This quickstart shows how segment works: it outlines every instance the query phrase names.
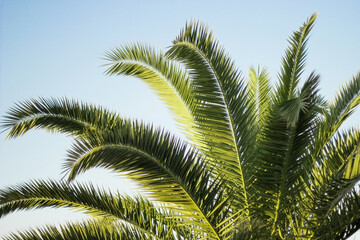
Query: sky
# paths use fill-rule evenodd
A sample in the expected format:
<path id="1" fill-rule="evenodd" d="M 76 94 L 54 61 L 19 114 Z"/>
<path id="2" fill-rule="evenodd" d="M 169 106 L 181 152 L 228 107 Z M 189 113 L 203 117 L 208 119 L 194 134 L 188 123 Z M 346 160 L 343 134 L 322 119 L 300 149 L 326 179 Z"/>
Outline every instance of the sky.
<path id="1" fill-rule="evenodd" d="M 19 0 L 1 0 L 0 5 L 0 120 L 16 102 L 32 98 L 45 97 L 65 97 L 103 106 L 119 113 L 124 117 L 141 119 L 157 126 L 161 126 L 181 137 L 168 109 L 143 82 L 135 78 L 118 76 L 114 77 L 104 76 L 104 52 L 124 44 L 138 42 L 149 44 L 165 51 L 188 20 L 200 20 L 207 24 L 214 32 L 216 37 L 230 54 L 246 78 L 250 66 L 263 66 L 269 69 L 274 84 L 276 82 L 288 36 L 294 31 L 315 11 L 319 14 L 308 45 L 307 66 L 303 76 L 308 76 L 313 69 L 321 75 L 321 92 L 327 100 L 332 98 L 337 89 L 360 70 L 360 2 L 355 0 L 351 1 L 245 1 L 157 1 L 143 1 L 81 0 L 77 1 Z M 6 132 L 0 134 L 0 188 L 34 179 L 61 179 L 62 164 L 71 145 L 71 139 L 59 134 L 49 134 L 43 130 L 32 131 L 19 139 L 5 140 Z M 0 235 L 28 227 L 50 223 L 57 223 L 72 219 L 80 219 L 85 216 L 66 210 L 45 209 L 27 212 L 18 212 L 0 219 Z M 93 170 L 80 177 L 79 181 L 92 183 L 132 194 L 136 192 L 132 183 L 104 170 Z M 360 114 L 356 113 L 345 126 L 359 125 Z"/>

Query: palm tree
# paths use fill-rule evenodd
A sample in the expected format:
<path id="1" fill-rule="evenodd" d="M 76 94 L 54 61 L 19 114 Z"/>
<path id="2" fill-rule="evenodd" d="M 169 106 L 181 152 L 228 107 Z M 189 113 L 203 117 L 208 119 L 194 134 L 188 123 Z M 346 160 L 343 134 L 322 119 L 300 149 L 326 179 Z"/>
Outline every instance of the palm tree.
<path id="1" fill-rule="evenodd" d="M 35 128 L 64 133 L 73 137 L 74 142 L 64 166 L 68 178 L 68 182 L 46 181 L 33 181 L 0 190 L 0 218 L 14 211 L 49 207 L 77 209 L 91 215 L 93 219 L 77 223 L 68 223 L 57 227 L 50 226 L 12 234 L 5 239 L 346 239 L 360 228 L 360 200 L 357 184 L 360 179 L 360 128 L 339 129 L 360 102 L 360 74 L 355 75 L 338 93 L 332 101 L 325 101 L 318 91 L 319 75 L 311 73 L 300 88 L 300 79 L 304 70 L 308 37 L 316 17 L 315 13 L 290 37 L 276 85 L 272 88 L 267 70 L 250 68 L 248 82 L 244 80 L 229 56 L 214 38 L 212 32 L 199 22 L 191 22 L 185 26 L 166 53 L 141 44 L 126 45 L 105 53 L 108 64 L 107 74 L 135 76 L 146 82 L 170 108 L 187 140 L 182 140 L 163 130 L 141 122 L 125 119 L 103 108 L 66 99 L 33 99 L 19 103 L 10 110 L 4 121 L 4 127 L 9 130 L 8 138 L 18 137 Z M 102 167 L 127 176 L 138 184 L 143 196 L 132 197 L 106 191 L 87 184 L 80 185 L 71 182 L 80 174 L 94 167 Z"/>

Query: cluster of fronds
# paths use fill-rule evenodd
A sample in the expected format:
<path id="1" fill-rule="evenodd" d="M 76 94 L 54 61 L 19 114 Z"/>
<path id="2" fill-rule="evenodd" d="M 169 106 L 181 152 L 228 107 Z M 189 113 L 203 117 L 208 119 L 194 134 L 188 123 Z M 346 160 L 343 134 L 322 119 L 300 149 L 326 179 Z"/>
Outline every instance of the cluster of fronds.
<path id="1" fill-rule="evenodd" d="M 11 109 L 5 119 L 3 126 L 9 130 L 8 138 L 18 137 L 32 129 L 42 129 L 64 133 L 75 139 L 64 166 L 70 183 L 50 181 L 34 181 L 0 190 L 0 217 L 15 211 L 49 207 L 77 209 L 91 215 L 94 219 L 78 223 L 68 223 L 57 227 L 49 226 L 9 235 L 6 239 L 345 239 L 360 228 L 360 197 L 356 187 L 360 177 L 360 132 L 358 127 L 340 131 L 340 127 L 360 103 L 360 74 L 355 75 L 350 82 L 343 87 L 332 101 L 325 101 L 319 93 L 319 75 L 312 73 L 305 79 L 303 85 L 299 86 L 305 65 L 308 36 L 313 27 L 316 15 L 312 15 L 290 38 L 276 86 L 272 86 L 266 69 L 250 69 L 248 81 L 244 80 L 234 63 L 206 26 L 197 22 L 191 22 L 185 26 L 166 53 L 155 50 L 149 46 L 137 44 L 123 46 L 106 53 L 108 64 L 107 74 L 135 76 L 147 83 L 170 108 L 188 141 L 180 140 L 164 130 L 136 121 L 125 119 L 102 108 L 66 99 L 33 99 L 19 103 Z M 70 184 L 78 175 L 94 167 L 101 167 L 123 174 L 137 183 L 144 197 L 122 196 L 118 193 L 110 193 L 92 186 Z"/>

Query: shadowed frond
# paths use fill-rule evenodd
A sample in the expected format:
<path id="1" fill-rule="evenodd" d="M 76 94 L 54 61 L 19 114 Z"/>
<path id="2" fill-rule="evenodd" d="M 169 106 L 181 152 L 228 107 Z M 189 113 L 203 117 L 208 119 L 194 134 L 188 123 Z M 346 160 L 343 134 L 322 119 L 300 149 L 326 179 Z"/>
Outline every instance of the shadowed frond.
<path id="1" fill-rule="evenodd" d="M 360 199 L 358 190 L 352 189 L 343 199 L 340 204 L 336 206 L 329 212 L 328 216 L 323 223 L 318 225 L 314 235 L 313 234 L 313 239 L 331 239 L 342 240 L 349 239 L 353 234 L 359 230 L 360 218 Z"/>
<path id="2" fill-rule="evenodd" d="M 353 163 L 357 156 L 358 147 L 360 143 L 360 134 L 357 129 L 353 129 L 336 136 L 332 141 L 327 143 L 325 149 L 320 157 L 321 161 L 321 165 L 314 166 L 311 181 L 309 184 L 308 195 L 311 200 L 309 204 L 312 213 L 312 217 L 319 221 L 319 219 L 323 219 L 323 221 L 327 221 L 329 213 L 333 211 L 336 206 L 341 205 L 344 199 L 353 189 L 360 179 L 360 174 L 355 175 L 350 178 L 347 178 L 347 173 L 359 171 L 359 169 L 353 169 Z"/>
<path id="3" fill-rule="evenodd" d="M 268 116 L 267 122 L 262 133 L 262 138 L 259 144 L 259 151 L 257 157 L 257 186 L 260 192 L 263 196 L 260 202 L 266 205 L 268 209 L 266 212 L 269 222 L 272 226 L 271 235 L 285 235 L 287 230 L 279 227 L 288 221 L 287 208 L 290 208 L 288 212 L 293 212 L 292 206 L 301 199 L 301 191 L 303 187 L 299 183 L 300 179 L 305 175 L 304 171 L 307 171 L 306 166 L 310 167 L 311 159 L 308 154 L 308 147 L 311 141 L 314 122 L 321 109 L 319 105 L 321 102 L 318 95 L 319 76 L 312 73 L 294 100 L 296 106 L 285 109 L 283 104 L 277 105 L 273 105 Z M 292 196 L 290 199 L 286 196 Z"/>
<path id="4" fill-rule="evenodd" d="M 128 122 L 124 122 L 122 126 L 112 127 L 108 132 L 101 134 L 94 132 L 89 132 L 87 137 L 88 141 L 78 142 L 73 149 L 68 162 L 68 167 L 70 171 L 69 178 L 72 179 L 82 172 L 94 167 L 102 167 L 110 169 L 117 172 L 122 172 L 141 186 L 141 190 L 150 197 L 159 201 L 173 205 L 177 211 L 187 214 L 197 214 L 197 219 L 201 219 L 211 226 L 210 230 L 214 231 L 222 226 L 212 225 L 217 222 L 221 222 L 227 216 L 228 210 L 226 207 L 227 199 L 222 193 L 222 183 L 217 179 L 211 179 L 211 173 L 207 171 L 203 160 L 196 152 L 168 134 L 140 124 Z"/>

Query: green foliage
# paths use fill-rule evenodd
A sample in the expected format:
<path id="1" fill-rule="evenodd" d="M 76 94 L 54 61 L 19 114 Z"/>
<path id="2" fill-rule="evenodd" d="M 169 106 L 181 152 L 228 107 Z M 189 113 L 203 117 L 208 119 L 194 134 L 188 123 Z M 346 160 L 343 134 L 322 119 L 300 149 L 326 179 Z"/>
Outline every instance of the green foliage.
<path id="1" fill-rule="evenodd" d="M 8 138 L 18 137 L 33 129 L 44 129 L 50 132 L 60 132 L 75 138 L 63 168 L 69 182 L 33 181 L 0 190 L 0 218 L 15 211 L 49 207 L 74 209 L 88 214 L 93 219 L 78 223 L 68 223 L 57 227 L 48 226 L 8 235 L 5 239 L 345 239 L 360 228 L 360 197 L 358 191 L 358 183 L 360 179 L 360 131 L 357 127 L 344 130 L 339 128 L 360 103 L 360 73 L 341 89 L 332 102 L 325 101 L 319 93 L 320 76 L 312 72 L 300 87 L 301 77 L 304 71 L 307 52 L 307 43 L 316 18 L 315 13 L 290 37 L 276 86 L 271 85 L 268 71 L 264 68 L 250 68 L 248 82 L 244 79 L 229 56 L 204 24 L 197 22 L 188 22 L 165 54 L 146 45 L 136 44 L 119 47 L 106 53 L 107 74 L 134 76 L 146 82 L 173 112 L 178 125 L 187 137 L 186 141 L 177 138 L 165 131 L 140 122 L 126 119 L 103 108 L 67 99 L 33 99 L 19 103 L 11 108 L 2 125 L 9 130 Z M 122 196 L 118 193 L 110 193 L 89 185 L 80 185 L 72 181 L 80 174 L 94 167 L 106 168 L 130 178 L 138 184 L 142 197 Z"/>

